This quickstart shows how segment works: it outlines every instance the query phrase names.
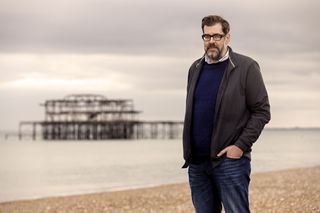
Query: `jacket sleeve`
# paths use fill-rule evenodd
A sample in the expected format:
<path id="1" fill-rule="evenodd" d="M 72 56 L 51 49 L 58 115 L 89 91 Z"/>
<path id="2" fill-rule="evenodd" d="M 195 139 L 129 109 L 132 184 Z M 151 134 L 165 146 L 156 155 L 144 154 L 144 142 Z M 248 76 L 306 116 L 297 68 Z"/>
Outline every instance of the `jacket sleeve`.
<path id="1" fill-rule="evenodd" d="M 249 151 L 253 143 L 257 140 L 261 133 L 264 127 L 269 121 L 271 117 L 270 112 L 270 106 L 267 93 L 260 70 L 259 66 L 257 62 L 253 62 L 249 67 L 248 72 L 246 77 L 245 88 L 246 102 L 250 115 L 249 119 L 241 134 L 235 143 L 235 145 L 242 149 L 245 152 Z"/>

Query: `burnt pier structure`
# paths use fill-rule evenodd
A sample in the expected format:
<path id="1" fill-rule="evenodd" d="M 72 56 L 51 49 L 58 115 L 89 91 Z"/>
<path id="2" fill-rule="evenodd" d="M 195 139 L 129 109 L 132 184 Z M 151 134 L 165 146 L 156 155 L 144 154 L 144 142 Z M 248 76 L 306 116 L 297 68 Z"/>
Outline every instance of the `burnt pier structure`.
<path id="1" fill-rule="evenodd" d="M 19 125 L 19 139 L 30 137 L 34 140 L 38 139 L 49 140 L 95 140 L 118 139 L 173 139 L 180 138 L 182 134 L 182 130 L 183 122 L 177 121 L 143 121 L 138 119 L 138 115 L 142 112 L 134 109 L 133 99 L 108 99 L 102 95 L 88 94 L 78 94 L 74 95 L 69 95 L 61 99 L 46 100 L 42 105 L 45 111 L 45 117 L 43 121 L 22 121 Z"/>

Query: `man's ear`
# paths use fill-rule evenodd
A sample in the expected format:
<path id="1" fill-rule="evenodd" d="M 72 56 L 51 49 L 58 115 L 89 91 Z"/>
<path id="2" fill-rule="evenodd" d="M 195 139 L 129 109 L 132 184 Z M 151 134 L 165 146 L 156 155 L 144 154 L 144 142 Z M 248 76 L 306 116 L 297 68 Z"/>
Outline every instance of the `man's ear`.
<path id="1" fill-rule="evenodd" d="M 229 33 L 224 37 L 226 38 L 225 41 L 225 45 L 228 45 L 230 43 L 231 37 L 230 33 Z"/>

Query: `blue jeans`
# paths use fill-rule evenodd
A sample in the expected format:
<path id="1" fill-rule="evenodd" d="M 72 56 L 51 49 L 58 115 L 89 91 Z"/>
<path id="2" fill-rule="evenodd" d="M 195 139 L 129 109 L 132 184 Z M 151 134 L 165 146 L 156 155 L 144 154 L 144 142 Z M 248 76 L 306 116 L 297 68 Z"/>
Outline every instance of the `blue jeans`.
<path id="1" fill-rule="evenodd" d="M 226 213 L 249 213 L 248 187 L 249 187 L 251 167 L 250 160 L 245 157 L 241 157 L 240 159 L 225 158 L 219 165 L 213 168 L 210 161 L 199 164 L 190 164 L 188 172 L 193 204 L 197 213 L 221 213 L 222 208 L 222 204 Z"/>

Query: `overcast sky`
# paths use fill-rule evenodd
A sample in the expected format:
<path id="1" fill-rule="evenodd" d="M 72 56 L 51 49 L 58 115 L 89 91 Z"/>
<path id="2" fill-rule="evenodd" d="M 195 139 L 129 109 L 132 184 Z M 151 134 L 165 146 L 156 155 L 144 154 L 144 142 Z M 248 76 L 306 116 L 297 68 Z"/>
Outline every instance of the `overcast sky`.
<path id="1" fill-rule="evenodd" d="M 203 55 L 200 24 L 202 17 L 209 14 L 220 14 L 231 23 L 231 46 L 234 51 L 250 56 L 258 61 L 269 93 L 272 110 L 272 119 L 268 127 L 320 127 L 320 54 L 319 1 L 315 0 L 296 1 L 292 0 L 247 1 L 196 1 L 168 0 L 157 1 L 147 0 L 58 0 L 54 1 L 44 0 L 0 0 L 0 116 L 0 130 L 17 130 L 20 120 L 43 120 L 45 111 L 39 104 L 48 99 L 62 98 L 68 94 L 89 93 L 103 94 L 108 98 L 124 98 L 133 99 L 137 110 L 142 110 L 141 119 L 159 119 L 182 120 L 184 115 L 187 71 L 192 62 Z"/>

